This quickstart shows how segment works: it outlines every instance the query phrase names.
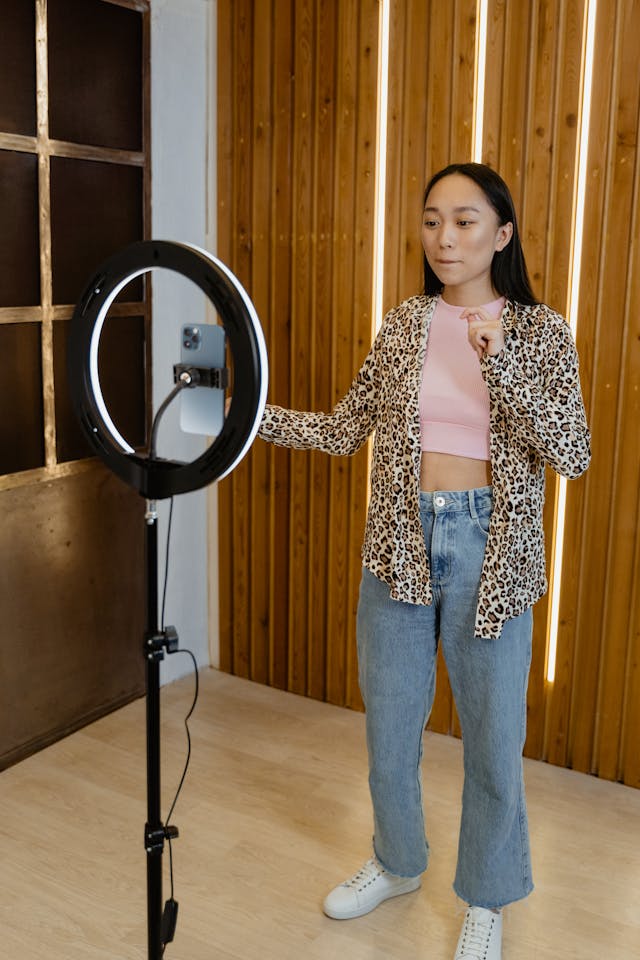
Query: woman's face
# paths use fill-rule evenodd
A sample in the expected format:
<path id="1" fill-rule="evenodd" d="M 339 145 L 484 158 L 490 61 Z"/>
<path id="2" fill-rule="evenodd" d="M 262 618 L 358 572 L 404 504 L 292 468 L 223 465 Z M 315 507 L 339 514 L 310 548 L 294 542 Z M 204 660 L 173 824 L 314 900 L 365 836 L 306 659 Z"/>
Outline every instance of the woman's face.
<path id="1" fill-rule="evenodd" d="M 477 305 L 488 302 L 496 297 L 491 281 L 491 265 L 495 252 L 503 249 L 511 239 L 513 228 L 512 222 L 500 226 L 496 212 L 481 188 L 471 179 L 461 174 L 451 174 L 438 181 L 428 194 L 423 214 L 422 235 L 423 248 L 429 265 L 443 285 L 443 293 L 450 302 L 464 306 Z"/>

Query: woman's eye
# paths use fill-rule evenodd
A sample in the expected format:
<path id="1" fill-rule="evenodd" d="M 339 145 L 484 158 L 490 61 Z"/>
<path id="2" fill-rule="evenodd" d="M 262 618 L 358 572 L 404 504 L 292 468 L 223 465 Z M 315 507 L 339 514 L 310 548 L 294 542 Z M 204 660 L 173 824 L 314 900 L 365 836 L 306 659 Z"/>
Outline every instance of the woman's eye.
<path id="1" fill-rule="evenodd" d="M 469 220 L 459 220 L 458 223 L 459 226 L 467 226 L 469 225 L 473 222 Z"/>
<path id="2" fill-rule="evenodd" d="M 424 222 L 423 220 L 423 225 L 427 227 L 433 227 L 437 226 L 437 221 L 433 220 L 425 220 Z"/>

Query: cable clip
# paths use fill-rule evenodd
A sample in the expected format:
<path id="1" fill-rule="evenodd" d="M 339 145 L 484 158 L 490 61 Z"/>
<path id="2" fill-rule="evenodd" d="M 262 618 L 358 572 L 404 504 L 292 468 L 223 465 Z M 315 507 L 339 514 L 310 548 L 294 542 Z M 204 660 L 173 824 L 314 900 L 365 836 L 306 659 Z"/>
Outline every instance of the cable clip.
<path id="1" fill-rule="evenodd" d="M 145 848 L 147 853 L 160 852 L 163 850 L 165 839 L 170 841 L 179 838 L 179 831 L 177 827 L 172 825 L 166 825 L 161 824 L 153 829 L 148 823 L 145 824 L 144 839 Z"/>
<path id="2" fill-rule="evenodd" d="M 144 651 L 147 659 L 153 661 L 160 661 L 164 659 L 165 649 L 168 654 L 177 652 L 179 639 L 175 626 L 167 626 L 165 629 L 157 633 L 151 633 L 145 634 Z"/>

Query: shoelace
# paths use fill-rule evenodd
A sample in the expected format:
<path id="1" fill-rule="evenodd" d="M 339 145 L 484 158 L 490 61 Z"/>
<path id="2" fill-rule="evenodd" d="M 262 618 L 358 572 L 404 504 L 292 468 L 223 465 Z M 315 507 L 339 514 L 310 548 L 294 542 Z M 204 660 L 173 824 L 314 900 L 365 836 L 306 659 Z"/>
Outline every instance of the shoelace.
<path id="1" fill-rule="evenodd" d="M 486 922 L 481 921 L 470 909 L 466 915 L 463 936 L 463 947 L 462 952 L 459 956 L 459 960 L 484 960 L 489 944 L 494 922 L 491 918 Z"/>
<path id="2" fill-rule="evenodd" d="M 385 871 L 375 859 L 369 859 L 364 865 L 352 878 L 344 882 L 343 886 L 348 887 L 354 886 L 358 889 L 362 889 L 374 881 L 377 877 L 382 875 Z"/>

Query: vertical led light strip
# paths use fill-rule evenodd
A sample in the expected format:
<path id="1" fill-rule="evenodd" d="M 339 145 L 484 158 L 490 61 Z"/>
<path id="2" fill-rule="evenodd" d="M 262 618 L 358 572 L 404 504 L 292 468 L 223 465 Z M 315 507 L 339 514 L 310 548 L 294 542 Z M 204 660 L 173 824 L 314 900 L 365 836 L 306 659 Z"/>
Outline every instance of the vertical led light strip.
<path id="1" fill-rule="evenodd" d="M 573 210 L 573 242 L 570 259 L 569 274 L 570 281 L 567 308 L 567 315 L 574 339 L 576 335 L 580 284 L 588 151 L 597 0 L 588 0 L 585 11 L 586 31 L 582 69 L 578 151 L 576 158 L 577 171 Z M 551 581 L 546 680 L 552 684 L 555 678 L 563 554 L 567 482 L 564 477 L 559 477 L 557 482 L 556 513 Z"/>
<path id="2" fill-rule="evenodd" d="M 389 37 L 391 0 L 379 0 L 379 26 L 377 92 L 375 167 L 376 172 L 374 208 L 373 254 L 372 301 L 372 340 L 380 330 L 383 318 L 384 265 L 385 243 L 387 150 L 388 130 Z M 372 454 L 372 443 L 370 438 L 368 444 L 368 474 L 371 470 Z M 368 509 L 371 485 L 367 483 L 366 504 Z"/>
<path id="3" fill-rule="evenodd" d="M 390 10 L 391 0 L 380 0 L 379 19 L 378 70 L 377 95 L 376 148 L 376 176 L 374 222 L 373 289 L 373 306 L 372 317 L 373 335 L 377 334 L 382 322 L 384 271 L 384 258 L 386 174 L 387 141 L 388 131 L 387 121 L 388 115 L 389 48 Z"/>
<path id="4" fill-rule="evenodd" d="M 476 15 L 476 33 L 475 56 L 474 85 L 474 109 L 472 143 L 472 161 L 482 163 L 484 104 L 486 65 L 488 0 L 477 0 Z"/>

